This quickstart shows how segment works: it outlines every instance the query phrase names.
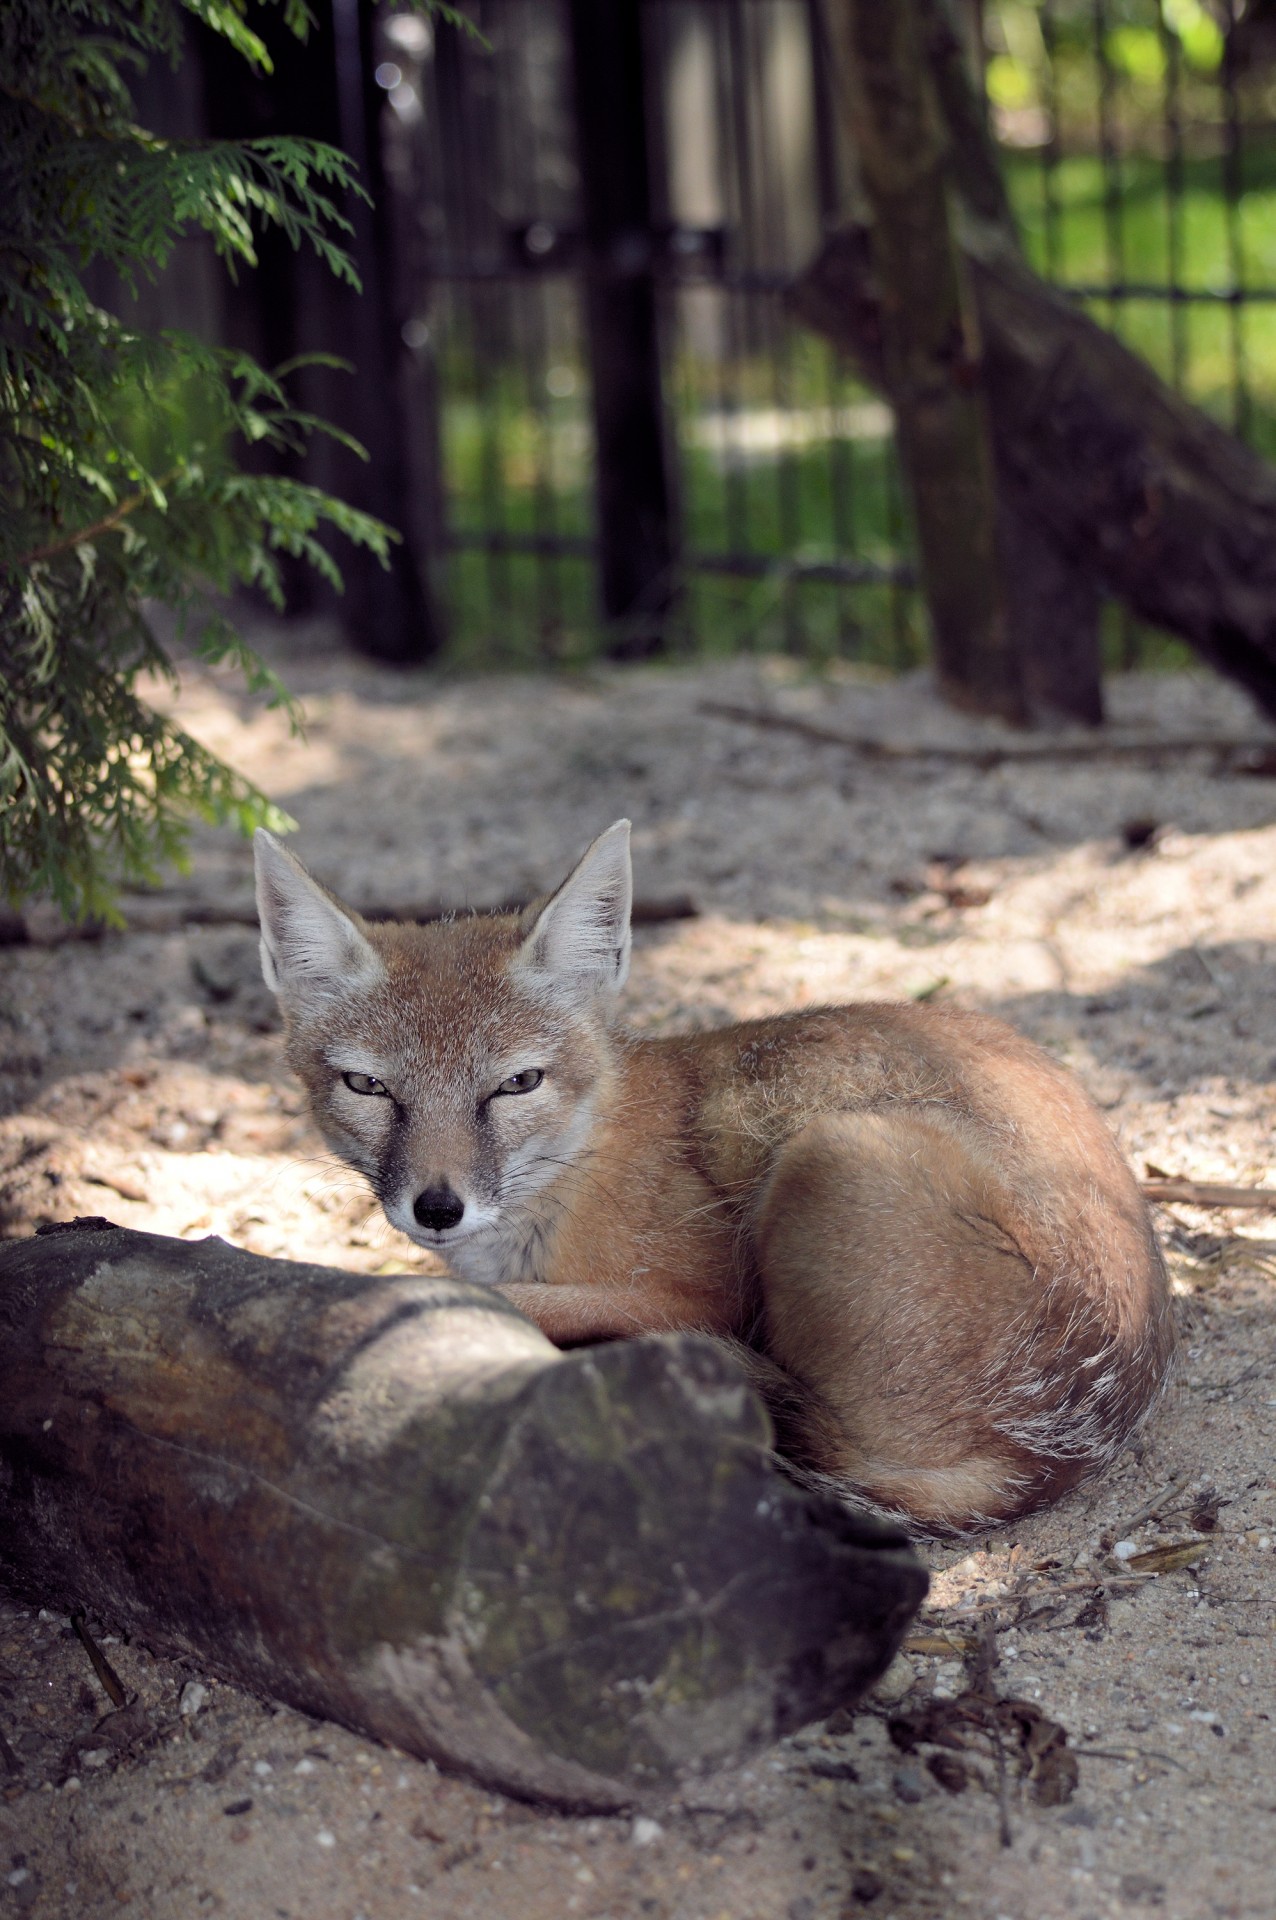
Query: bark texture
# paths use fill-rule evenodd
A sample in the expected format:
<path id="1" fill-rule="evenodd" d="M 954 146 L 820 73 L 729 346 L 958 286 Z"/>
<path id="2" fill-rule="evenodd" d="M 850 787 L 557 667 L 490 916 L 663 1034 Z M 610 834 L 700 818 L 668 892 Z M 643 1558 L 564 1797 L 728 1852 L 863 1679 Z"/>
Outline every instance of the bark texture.
<path id="1" fill-rule="evenodd" d="M 826 13 L 864 189 L 873 216 L 872 245 L 878 287 L 879 381 L 895 411 L 900 452 L 913 512 L 940 686 L 955 704 L 1021 721 L 1026 718 L 1019 653 L 1013 643 L 1000 593 L 995 477 L 976 326 L 963 285 L 964 267 L 951 227 L 946 178 L 945 135 L 931 94 L 915 0 L 829 0 Z"/>
<path id="2" fill-rule="evenodd" d="M 617 1808 L 659 1799 L 688 1774 L 741 1755 L 859 1695 L 889 1661 L 926 1587 L 926 1574 L 898 1531 L 798 1490 L 771 1466 L 765 1417 L 732 1360 L 710 1341 L 685 1335 L 561 1353 L 495 1295 L 444 1280 L 356 1276 L 253 1256 L 213 1238 L 192 1244 L 84 1222 L 0 1250 L 0 1583 L 42 1603 L 91 1609 L 155 1645 L 190 1653 L 232 1678 L 515 1793 L 575 1807 Z"/>
<path id="3" fill-rule="evenodd" d="M 1051 554 L 1071 592 L 1103 591 L 1119 599 L 1138 617 L 1186 639 L 1208 664 L 1246 688 L 1266 714 L 1276 716 L 1276 470 L 1168 387 L 1147 364 L 1035 274 L 1001 240 L 971 233 L 964 250 L 977 310 L 1006 538 L 1018 542 L 1017 526 L 1038 553 Z M 792 293 L 797 314 L 852 355 L 870 383 L 890 394 L 884 359 L 883 291 L 874 267 L 871 237 L 864 227 L 850 225 L 832 237 Z M 1049 591 L 1035 561 L 1023 569 L 1029 591 Z M 1061 660 L 1056 669 L 1063 682 L 1074 669 Z"/>

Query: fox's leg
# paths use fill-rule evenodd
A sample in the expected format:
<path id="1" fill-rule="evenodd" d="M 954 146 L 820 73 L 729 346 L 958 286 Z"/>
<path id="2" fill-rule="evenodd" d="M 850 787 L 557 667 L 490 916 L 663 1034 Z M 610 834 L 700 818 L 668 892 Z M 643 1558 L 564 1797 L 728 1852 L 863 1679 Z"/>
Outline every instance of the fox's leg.
<path id="1" fill-rule="evenodd" d="M 702 1321 L 672 1289 L 655 1288 L 645 1276 L 643 1284 L 624 1288 L 583 1285 L 508 1283 L 495 1288 L 500 1295 L 532 1321 L 554 1344 L 564 1347 L 680 1330 L 703 1330 Z"/>
<path id="2" fill-rule="evenodd" d="M 803 1435 L 806 1464 L 931 1527 L 947 1531 L 1005 1518 L 1063 1490 L 1093 1462 L 1043 1462 L 995 1423 L 994 1407 L 1046 1306 L 1046 1281 L 1004 1223 L 1015 1216 L 1003 1181 L 956 1125 L 904 1112 L 827 1114 L 810 1123 L 781 1150 L 761 1196 L 755 1223 L 768 1356 L 812 1395 L 811 1420 Z M 1040 1367 L 1024 1390 L 1039 1393 Z"/>

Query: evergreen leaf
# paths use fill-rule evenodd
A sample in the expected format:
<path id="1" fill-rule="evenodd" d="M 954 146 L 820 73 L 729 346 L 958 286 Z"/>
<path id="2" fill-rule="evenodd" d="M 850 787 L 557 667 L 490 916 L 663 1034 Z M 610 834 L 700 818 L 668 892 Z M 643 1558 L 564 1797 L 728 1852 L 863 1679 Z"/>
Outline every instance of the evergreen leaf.
<path id="1" fill-rule="evenodd" d="M 155 884 L 166 865 L 183 860 L 192 819 L 287 831 L 292 824 L 260 791 L 148 703 L 138 688 L 145 674 L 176 684 L 177 665 L 149 610 L 165 607 L 204 663 L 234 666 L 249 687 L 300 721 L 287 691 L 218 608 L 238 587 L 257 587 L 282 607 L 281 555 L 302 558 L 338 587 L 341 575 L 322 537 L 332 531 L 387 561 L 392 532 L 370 516 L 299 480 L 243 468 L 245 445 L 300 452 L 318 431 L 361 453 L 353 441 L 289 400 L 289 379 L 301 362 L 270 372 L 246 356 L 175 331 L 147 332 L 125 322 L 90 291 L 113 279 L 129 293 L 156 281 L 182 238 L 202 232 L 229 269 L 254 266 L 260 234 L 271 227 L 357 288 L 342 203 L 361 190 L 350 161 L 330 145 L 281 136 L 241 141 L 165 140 L 138 124 L 131 87 L 149 60 L 180 60 L 183 15 L 200 22 L 264 75 L 271 70 L 266 44 L 250 22 L 257 0 L 6 0 L 0 11 L 0 889 L 12 903 L 45 892 L 69 915 L 111 918 L 120 884 Z M 303 39 L 313 22 L 304 0 L 282 0 L 284 26 Z"/>

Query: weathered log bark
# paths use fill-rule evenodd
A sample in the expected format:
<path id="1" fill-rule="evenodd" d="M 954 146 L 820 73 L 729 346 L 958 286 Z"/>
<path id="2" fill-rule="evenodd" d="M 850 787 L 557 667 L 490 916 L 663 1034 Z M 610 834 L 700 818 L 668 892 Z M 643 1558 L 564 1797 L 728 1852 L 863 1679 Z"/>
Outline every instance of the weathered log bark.
<path id="1" fill-rule="evenodd" d="M 1021 721 L 1027 718 L 1018 650 L 1011 637 L 1001 596 L 994 463 L 973 318 L 963 284 L 964 268 L 951 228 L 945 173 L 945 138 L 929 93 L 914 0 L 828 0 L 826 16 L 865 190 L 873 216 L 871 239 L 881 297 L 877 307 L 881 384 L 895 411 L 900 456 L 912 508 L 940 687 L 955 704 Z"/>
<path id="2" fill-rule="evenodd" d="M 1104 718 L 1100 623 L 1102 596 L 1094 576 L 1076 563 L 1047 529 L 1027 518 L 997 473 L 997 544 L 1002 600 L 1008 632 L 1020 658 L 1024 696 L 1033 719 L 1099 725 Z M 988 118 L 982 74 L 976 80 L 952 0 L 918 0 L 920 30 L 926 63 L 948 139 L 946 167 L 966 220 L 1009 252 L 1018 253 L 1018 233 Z"/>
<path id="3" fill-rule="evenodd" d="M 1266 713 L 1276 716 L 1276 470 L 1166 386 L 1147 364 L 1040 278 L 1000 241 L 970 235 L 964 250 L 979 319 L 1001 499 L 1022 526 L 1143 620 L 1183 637 L 1212 666 L 1247 689 Z M 881 293 L 874 274 L 870 235 L 852 225 L 833 236 L 792 292 L 799 317 L 847 350 L 871 384 L 889 391 L 882 355 Z"/>
<path id="4" fill-rule="evenodd" d="M 560 1353 L 497 1296 L 445 1280 L 365 1277 L 255 1257 L 215 1239 L 190 1244 L 85 1222 L 0 1250 L 0 1583 L 46 1604 L 90 1608 L 153 1645 L 192 1653 L 230 1677 L 515 1793 L 577 1807 L 623 1807 L 662 1796 L 685 1775 L 746 1752 L 856 1696 L 886 1665 L 926 1588 L 926 1575 L 898 1531 L 800 1491 L 771 1466 L 765 1418 L 731 1358 L 707 1340 L 677 1336 Z"/>

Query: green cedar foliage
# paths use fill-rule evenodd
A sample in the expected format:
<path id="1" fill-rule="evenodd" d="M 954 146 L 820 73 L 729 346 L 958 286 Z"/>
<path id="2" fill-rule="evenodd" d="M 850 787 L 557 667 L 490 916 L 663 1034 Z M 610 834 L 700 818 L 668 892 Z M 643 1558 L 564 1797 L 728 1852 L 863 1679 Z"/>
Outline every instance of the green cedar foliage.
<path id="1" fill-rule="evenodd" d="M 146 620 L 148 602 L 172 609 L 178 630 L 208 663 L 232 661 L 252 686 L 286 703 L 286 694 L 207 597 L 248 584 L 282 605 L 280 558 L 301 555 L 335 582 L 336 568 L 318 536 L 325 523 L 385 558 L 389 529 L 301 481 L 241 470 L 236 447 L 299 449 L 321 424 L 290 406 L 281 374 L 177 332 L 142 333 L 96 303 L 85 286 L 88 269 L 109 270 L 130 290 L 158 275 L 182 234 L 203 229 L 229 268 L 254 265 L 254 229 L 273 224 L 355 284 L 335 197 L 353 189 L 350 164 L 338 151 L 311 141 L 278 137 L 237 143 L 161 139 L 135 124 L 128 77 L 152 58 L 179 60 L 183 10 L 223 36 L 258 68 L 270 65 L 241 0 L 5 0 L 0 7 L 0 889 L 11 901 L 48 891 L 68 916 L 112 916 L 119 883 L 153 884 L 166 861 L 181 864 L 191 818 L 291 826 L 259 791 L 145 702 L 137 687 L 143 673 L 176 682 L 174 663 Z M 309 20 L 302 0 L 283 0 L 286 24 L 303 35 Z"/>

